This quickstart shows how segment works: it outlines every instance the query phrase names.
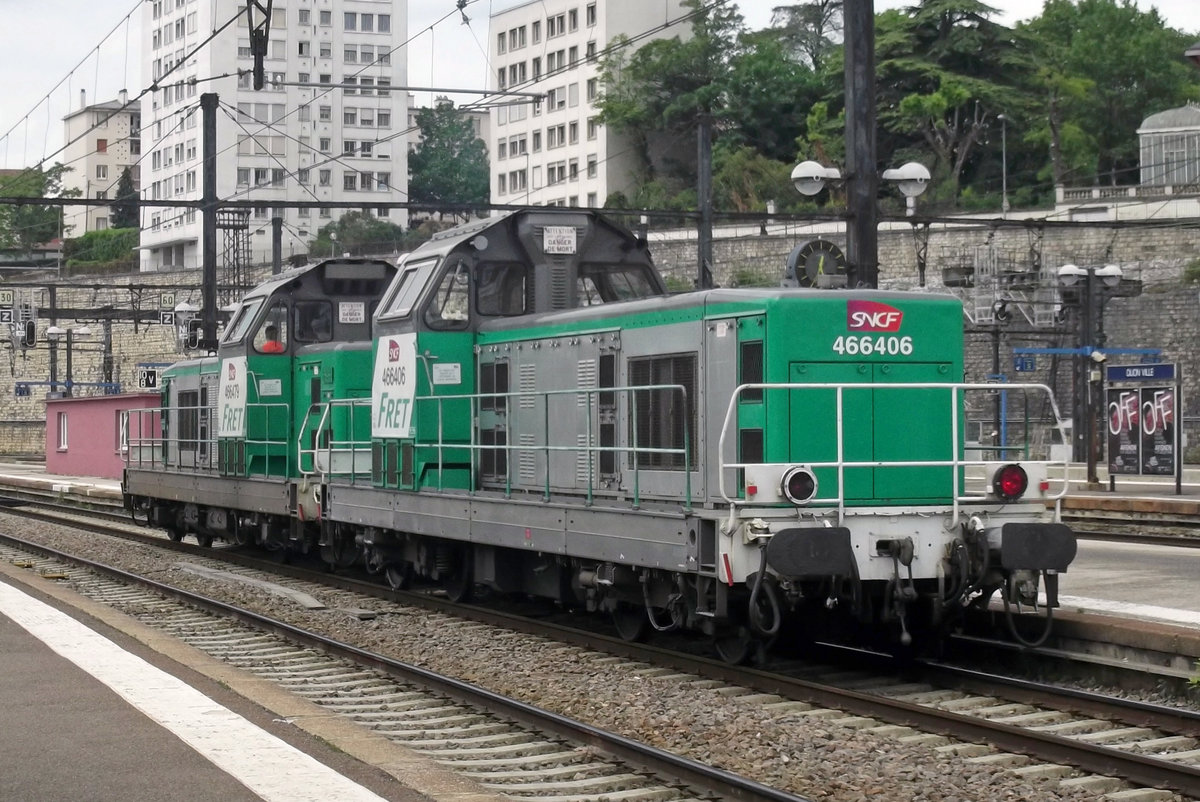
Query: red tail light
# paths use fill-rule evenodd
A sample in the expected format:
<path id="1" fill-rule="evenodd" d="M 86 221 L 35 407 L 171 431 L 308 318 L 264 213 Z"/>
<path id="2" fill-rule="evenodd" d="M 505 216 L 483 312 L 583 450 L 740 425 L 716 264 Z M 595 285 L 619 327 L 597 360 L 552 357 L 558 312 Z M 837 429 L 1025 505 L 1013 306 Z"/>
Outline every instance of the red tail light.
<path id="1" fill-rule="evenodd" d="M 1028 477 L 1025 471 L 1019 464 L 1009 464 L 1000 468 L 993 477 L 993 489 L 995 494 L 1006 501 L 1020 498 L 1026 491 L 1028 487 Z"/>

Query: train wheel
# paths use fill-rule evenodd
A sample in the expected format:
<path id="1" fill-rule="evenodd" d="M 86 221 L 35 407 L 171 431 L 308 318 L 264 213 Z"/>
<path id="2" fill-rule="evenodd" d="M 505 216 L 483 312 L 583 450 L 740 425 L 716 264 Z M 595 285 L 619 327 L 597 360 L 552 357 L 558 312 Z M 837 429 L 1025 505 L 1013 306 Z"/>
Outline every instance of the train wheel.
<path id="1" fill-rule="evenodd" d="M 181 542 L 184 536 L 182 532 L 176 529 L 169 528 L 165 531 L 168 537 L 172 542 Z"/>
<path id="2" fill-rule="evenodd" d="M 407 562 L 395 563 L 388 564 L 384 570 L 386 580 L 391 589 L 396 590 L 404 590 L 408 588 L 411 582 L 412 574 L 412 568 L 411 564 Z"/>
<path id="3" fill-rule="evenodd" d="M 469 569 L 463 568 L 444 580 L 444 588 L 449 600 L 456 603 L 462 603 L 470 601 L 474 594 L 474 583 Z"/>
<path id="4" fill-rule="evenodd" d="M 211 548 L 214 540 L 212 536 L 206 535 L 197 535 L 197 542 L 201 547 L 206 548 Z"/>
<path id="5" fill-rule="evenodd" d="M 616 607 L 611 614 L 614 625 L 620 637 L 624 640 L 630 642 L 639 642 L 645 639 L 648 627 L 648 619 L 646 611 L 643 607 L 627 602 L 618 602 Z"/>
<path id="6" fill-rule="evenodd" d="M 731 625 L 714 635 L 713 644 L 718 656 L 725 662 L 731 665 L 744 665 L 755 655 L 759 647 L 759 641 L 753 634 L 747 625 Z"/>

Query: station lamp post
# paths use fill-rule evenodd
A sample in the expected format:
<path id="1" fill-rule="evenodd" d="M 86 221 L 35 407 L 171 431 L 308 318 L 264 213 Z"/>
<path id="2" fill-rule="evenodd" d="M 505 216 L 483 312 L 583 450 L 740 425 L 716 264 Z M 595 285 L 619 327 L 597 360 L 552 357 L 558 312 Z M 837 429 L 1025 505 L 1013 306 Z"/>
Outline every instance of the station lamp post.
<path id="1" fill-rule="evenodd" d="M 931 176 L 928 168 L 916 162 L 909 162 L 898 168 L 884 170 L 879 177 L 894 184 L 906 198 L 906 215 L 913 216 L 915 212 L 915 199 L 926 190 Z M 805 161 L 795 166 L 791 174 L 791 179 L 796 190 L 803 195 L 812 196 L 820 192 L 827 181 L 840 182 L 846 179 L 836 167 L 826 167 L 815 161 Z M 859 286 L 878 287 L 877 267 L 850 263 L 848 267 L 848 285 L 852 288 Z"/>
<path id="2" fill-rule="evenodd" d="M 1009 118 L 1003 114 L 998 114 L 997 119 L 1001 122 L 1002 130 L 1002 218 L 1007 218 L 1010 207 L 1007 189 L 1007 161 L 1006 132 L 1007 122 Z"/>
<path id="3" fill-rule="evenodd" d="M 1103 308 L 1107 299 L 1115 295 L 1123 277 L 1123 271 L 1118 264 L 1082 267 L 1072 264 L 1060 266 L 1057 272 L 1064 302 L 1071 303 L 1078 309 L 1078 345 L 1074 357 L 1073 415 L 1074 459 L 1086 461 L 1087 483 L 1098 484 L 1097 465 L 1097 405 L 1101 391 L 1102 367 L 1106 358 L 1101 348 L 1104 344 L 1103 325 Z"/>
<path id="4" fill-rule="evenodd" d="M 63 393 L 63 397 L 73 397 L 73 348 L 76 339 L 85 339 L 91 336 L 91 330 L 85 326 L 77 328 L 63 328 L 56 325 L 49 327 L 46 331 L 47 339 L 55 349 L 60 341 L 65 342 L 65 351 L 66 357 L 65 368 L 66 372 Z M 56 379 L 52 376 L 52 390 Z"/>

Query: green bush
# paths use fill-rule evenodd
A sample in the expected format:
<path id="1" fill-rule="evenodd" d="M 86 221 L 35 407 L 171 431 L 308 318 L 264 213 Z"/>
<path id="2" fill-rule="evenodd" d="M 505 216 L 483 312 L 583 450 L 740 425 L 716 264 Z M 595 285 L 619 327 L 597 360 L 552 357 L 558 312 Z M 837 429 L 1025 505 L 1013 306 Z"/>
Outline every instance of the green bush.
<path id="1" fill-rule="evenodd" d="M 1183 272 L 1183 279 L 1185 283 L 1191 284 L 1200 283 L 1200 256 L 1185 265 Z"/>
<path id="2" fill-rule="evenodd" d="M 111 229 L 89 232 L 80 237 L 67 239 L 63 244 L 64 257 L 68 267 L 116 263 L 129 264 L 137 261 L 135 251 L 139 243 L 139 229 Z"/>

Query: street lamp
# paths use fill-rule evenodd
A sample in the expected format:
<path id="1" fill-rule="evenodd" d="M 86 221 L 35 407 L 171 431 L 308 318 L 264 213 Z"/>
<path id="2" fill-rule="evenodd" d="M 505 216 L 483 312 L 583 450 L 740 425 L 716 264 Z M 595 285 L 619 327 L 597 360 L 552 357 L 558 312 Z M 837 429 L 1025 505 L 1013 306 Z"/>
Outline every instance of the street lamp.
<path id="1" fill-rule="evenodd" d="M 923 193 L 927 188 L 931 175 L 927 167 L 915 162 L 909 162 L 898 168 L 884 170 L 880 176 L 883 180 L 894 182 L 899 190 L 906 198 L 906 216 L 913 216 L 915 212 L 915 198 Z M 815 161 L 805 161 L 798 164 L 791 173 L 791 179 L 796 190 L 803 195 L 812 196 L 820 192 L 827 181 L 841 182 L 844 178 L 836 167 L 826 167 Z M 848 277 L 850 286 L 856 286 L 864 283 L 868 286 L 877 286 L 877 275 L 867 276 L 858 275 L 860 265 L 852 264 L 847 267 L 850 273 Z"/>
<path id="2" fill-rule="evenodd" d="M 1001 122 L 1002 128 L 1002 217 L 1006 219 L 1010 208 L 1007 190 L 1007 167 L 1006 144 L 1006 124 L 1009 118 L 1003 114 L 998 114 L 997 119 Z"/>
<path id="3" fill-rule="evenodd" d="M 64 340 L 66 349 L 66 377 L 63 392 L 63 397 L 73 397 L 73 347 L 75 339 L 85 339 L 91 336 L 91 330 L 86 326 L 73 329 L 67 329 L 54 325 L 45 330 L 47 339 L 55 348 L 60 340 Z M 52 391 L 54 388 L 55 378 L 52 377 Z"/>
<path id="4" fill-rule="evenodd" d="M 338 237 L 336 232 L 330 232 L 331 248 L 331 258 L 336 258 L 337 241 Z"/>
<path id="5" fill-rule="evenodd" d="M 1082 449 L 1087 468 L 1087 483 L 1098 484 L 1096 445 L 1096 403 L 1102 377 L 1101 366 L 1106 358 L 1100 347 L 1103 343 L 1103 328 L 1102 321 L 1104 301 L 1120 286 L 1124 272 L 1118 264 L 1082 267 L 1068 263 L 1058 269 L 1057 274 L 1062 288 L 1074 293 L 1079 312 L 1079 338 L 1075 356 L 1074 403 L 1073 428 L 1076 443 L 1073 458 L 1078 460 Z"/>

